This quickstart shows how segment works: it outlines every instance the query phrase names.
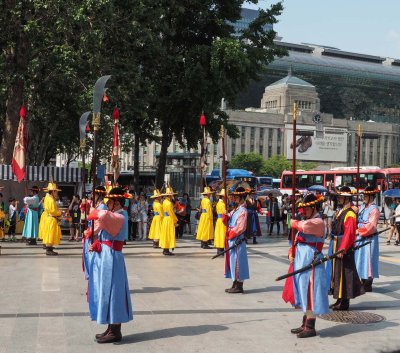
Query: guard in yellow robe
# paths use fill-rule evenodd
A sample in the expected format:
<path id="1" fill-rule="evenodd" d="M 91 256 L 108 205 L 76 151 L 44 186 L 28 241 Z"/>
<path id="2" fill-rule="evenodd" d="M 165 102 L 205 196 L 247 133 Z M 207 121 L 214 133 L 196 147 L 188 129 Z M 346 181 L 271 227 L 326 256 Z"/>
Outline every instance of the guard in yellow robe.
<path id="1" fill-rule="evenodd" d="M 204 249 L 211 249 L 208 245 L 210 240 L 214 239 L 213 217 L 213 213 L 212 204 L 210 198 L 213 192 L 210 188 L 206 186 L 201 194 L 204 196 L 201 202 L 201 213 L 198 226 L 196 239 L 201 241 L 201 247 Z"/>
<path id="2" fill-rule="evenodd" d="M 217 220 L 216 222 L 214 236 L 214 246 L 217 250 L 217 254 L 218 254 L 224 251 L 225 246 L 226 226 L 223 221 L 223 218 L 226 212 L 226 206 L 224 200 L 225 193 L 225 189 L 222 189 L 220 193 L 217 195 L 220 197 L 219 200 L 216 205 Z"/>
<path id="3" fill-rule="evenodd" d="M 160 240 L 162 221 L 164 216 L 163 212 L 163 208 L 161 202 L 161 194 L 159 190 L 155 188 L 154 193 L 154 195 L 150 197 L 150 198 L 154 199 L 153 206 L 153 217 L 149 233 L 149 239 L 153 240 L 153 247 L 158 249 L 159 245 L 159 238 Z"/>
<path id="4" fill-rule="evenodd" d="M 42 235 L 43 242 L 46 246 L 46 255 L 51 256 L 55 256 L 59 254 L 53 250 L 53 246 L 60 244 L 61 238 L 62 237 L 61 230 L 59 223 L 59 217 L 61 216 L 61 212 L 58 208 L 56 202 L 58 191 L 62 191 L 57 188 L 56 184 L 50 182 L 47 188 L 44 189 L 47 193 L 44 200 L 44 215 L 46 212 L 47 216 L 44 225 L 42 229 L 43 231 Z"/>
<path id="5" fill-rule="evenodd" d="M 160 195 L 165 197 L 165 198 L 162 204 L 162 208 L 164 216 L 162 222 L 161 229 L 161 233 L 159 242 L 159 246 L 163 249 L 163 255 L 175 255 L 168 250 L 176 248 L 176 240 L 175 229 L 178 220 L 174 212 L 174 205 L 172 201 L 174 195 L 177 195 L 171 187 L 167 187 L 165 193 Z"/>

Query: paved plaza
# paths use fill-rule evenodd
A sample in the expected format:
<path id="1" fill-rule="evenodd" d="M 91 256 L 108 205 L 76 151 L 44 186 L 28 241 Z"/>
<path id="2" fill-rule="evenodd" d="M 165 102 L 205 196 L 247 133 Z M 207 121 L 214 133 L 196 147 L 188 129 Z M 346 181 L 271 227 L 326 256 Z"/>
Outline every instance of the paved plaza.
<path id="1" fill-rule="evenodd" d="M 372 324 L 347 324 L 318 319 L 316 324 L 318 337 L 300 340 L 290 333 L 290 329 L 298 326 L 303 314 L 293 309 L 280 298 L 283 282 L 275 282 L 275 278 L 287 271 L 287 241 L 281 236 L 263 237 L 258 245 L 248 245 L 251 279 L 245 282 L 245 294 L 228 295 L 224 291 L 232 282 L 223 278 L 223 258 L 211 260 L 216 250 L 203 250 L 193 236 L 186 235 L 183 240 L 179 239 L 174 257 L 162 256 L 160 249 L 153 249 L 148 241 L 130 242 L 124 250 L 134 311 L 134 321 L 122 326 L 123 340 L 120 344 L 100 345 L 93 341 L 94 336 L 105 328 L 89 321 L 86 299 L 86 283 L 82 274 L 81 243 L 68 243 L 66 236 L 58 249 L 59 257 L 46 257 L 41 246 L 29 247 L 21 243 L 2 243 L 0 262 L 0 353 L 23 352 L 171 352 L 175 353 L 204 352 L 255 352 L 392 352 L 400 348 L 399 328 L 400 270 L 400 248 L 386 243 L 385 239 L 381 237 L 381 276 L 375 283 L 374 291 L 352 301 L 351 310 L 384 315 L 385 321 Z"/>

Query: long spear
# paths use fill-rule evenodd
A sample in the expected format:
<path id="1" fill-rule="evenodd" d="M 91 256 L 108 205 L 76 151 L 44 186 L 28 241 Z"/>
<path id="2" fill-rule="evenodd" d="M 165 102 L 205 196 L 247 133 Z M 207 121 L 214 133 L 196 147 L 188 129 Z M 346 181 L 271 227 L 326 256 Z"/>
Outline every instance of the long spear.
<path id="1" fill-rule="evenodd" d="M 358 208 L 359 193 L 360 183 L 360 157 L 361 133 L 361 126 L 359 123 L 358 130 L 358 137 L 357 156 L 357 193 L 356 197 L 357 205 Z"/>
<path id="2" fill-rule="evenodd" d="M 100 127 L 100 120 L 101 104 L 104 94 L 104 90 L 106 83 L 112 75 L 106 75 L 108 76 L 103 76 L 98 79 L 95 84 L 93 94 L 93 118 L 92 122 L 93 126 L 93 146 L 92 169 L 92 184 L 93 206 L 96 198 L 94 197 L 95 193 L 97 174 L 97 133 Z M 94 230 L 94 222 L 92 222 L 92 240 L 93 242 Z"/>
<path id="3" fill-rule="evenodd" d="M 338 257 L 338 255 L 344 252 L 346 250 L 342 249 L 329 256 L 329 255 L 324 256 L 323 258 L 317 259 L 313 261 L 308 265 L 302 268 L 286 274 L 278 277 L 274 281 L 279 281 L 286 278 L 291 277 L 299 273 L 305 272 L 306 271 L 312 268 L 320 265 L 328 261 Z M 364 246 L 368 245 L 372 242 L 370 241 L 356 247 L 352 248 L 352 251 L 356 251 Z"/>
<path id="4" fill-rule="evenodd" d="M 90 111 L 86 111 L 88 112 L 83 113 L 79 120 L 80 145 L 81 154 L 82 158 L 82 162 L 83 166 L 82 173 L 83 186 L 82 191 L 83 197 L 87 198 L 86 197 L 86 167 L 85 160 L 86 138 L 86 131 L 88 118 L 90 114 Z M 87 214 L 86 210 L 87 204 L 85 206 L 85 212 L 84 229 L 86 229 L 87 223 Z"/>
<path id="5" fill-rule="evenodd" d="M 220 132 L 221 136 L 222 156 L 222 174 L 223 184 L 223 188 L 225 191 L 225 193 L 223 197 L 224 199 L 225 207 L 227 208 L 228 205 L 227 200 L 227 194 L 228 194 L 226 178 L 226 164 L 225 145 L 225 130 L 223 125 L 221 125 L 221 130 Z"/>
<path id="6" fill-rule="evenodd" d="M 296 125 L 297 121 L 296 120 L 297 108 L 296 103 L 293 103 L 293 129 L 292 144 L 293 148 L 292 161 L 292 218 L 296 217 L 295 216 L 296 208 L 295 200 L 296 186 Z M 295 252 L 295 233 L 293 229 L 292 228 L 291 235 L 291 244 L 292 254 L 296 253 Z"/>

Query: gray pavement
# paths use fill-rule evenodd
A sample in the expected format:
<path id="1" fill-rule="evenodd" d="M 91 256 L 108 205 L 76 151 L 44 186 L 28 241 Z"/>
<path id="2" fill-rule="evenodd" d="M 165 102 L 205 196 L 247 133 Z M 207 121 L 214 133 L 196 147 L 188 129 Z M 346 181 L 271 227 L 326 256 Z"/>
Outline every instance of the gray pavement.
<path id="1" fill-rule="evenodd" d="M 124 250 L 134 310 L 134 321 L 122 326 L 124 338 L 122 344 L 100 345 L 93 341 L 94 334 L 103 331 L 104 327 L 91 322 L 87 314 L 86 285 L 81 268 L 81 244 L 64 241 L 58 248 L 59 257 L 46 257 L 40 246 L 29 247 L 21 243 L 1 243 L 0 270 L 0 353 L 11 352 L 166 352 L 180 353 L 195 352 L 308 352 L 390 352 L 400 348 L 399 330 L 400 268 L 400 248 L 387 244 L 381 237 L 381 264 L 382 276 L 375 282 L 374 291 L 352 301 L 350 309 L 378 314 L 386 317 L 383 322 L 372 324 L 347 324 L 317 319 L 318 336 L 310 339 L 298 339 L 290 333 L 290 329 L 299 325 L 303 314 L 293 309 L 281 299 L 282 282 L 274 282 L 277 276 L 287 271 L 287 241 L 281 236 L 263 237 L 258 245 L 248 245 L 251 279 L 245 282 L 245 295 L 228 295 L 223 290 L 232 284 L 223 277 L 223 259 L 211 260 L 215 250 L 202 250 L 192 236 L 187 235 L 178 243 L 174 257 L 164 257 L 159 250 L 152 249 L 150 242 L 142 241 L 129 243 Z"/>

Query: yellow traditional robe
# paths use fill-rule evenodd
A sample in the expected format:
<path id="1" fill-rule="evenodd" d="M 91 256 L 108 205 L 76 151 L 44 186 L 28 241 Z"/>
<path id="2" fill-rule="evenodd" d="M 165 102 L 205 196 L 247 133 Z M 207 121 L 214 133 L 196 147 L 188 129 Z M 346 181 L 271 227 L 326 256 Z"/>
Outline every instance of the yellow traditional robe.
<path id="1" fill-rule="evenodd" d="M 48 193 L 45 197 L 43 207 L 44 205 L 44 211 L 42 215 L 41 220 L 42 222 L 43 215 L 48 216 L 45 218 L 45 222 L 42 228 L 42 232 L 41 234 L 44 244 L 56 245 L 60 244 L 61 239 L 62 235 L 60 226 L 56 217 L 61 217 L 61 212 L 58 208 L 56 204 L 56 200 Z"/>
<path id="2" fill-rule="evenodd" d="M 149 233 L 149 239 L 155 240 L 159 240 L 160 238 L 162 226 L 162 222 L 164 217 L 163 211 L 163 207 L 159 201 L 154 201 L 153 206 L 153 210 L 154 214 L 151 225 Z"/>
<path id="3" fill-rule="evenodd" d="M 174 212 L 174 205 L 170 200 L 166 198 L 162 203 L 162 207 L 164 215 L 162 222 L 161 229 L 161 234 L 159 243 L 159 247 L 163 249 L 171 249 L 176 247 L 175 226 L 177 222 L 177 218 Z"/>
<path id="4" fill-rule="evenodd" d="M 209 198 L 204 197 L 201 202 L 201 213 L 198 226 L 196 239 L 201 241 L 206 242 L 214 238 L 213 217 L 212 205 Z"/>
<path id="5" fill-rule="evenodd" d="M 218 216 L 215 227 L 214 242 L 214 247 L 217 248 L 224 248 L 225 246 L 226 227 L 224 223 L 223 222 L 223 218 L 222 218 L 226 211 L 226 207 L 224 201 L 220 199 L 217 204 L 216 207 L 216 211 Z"/>

